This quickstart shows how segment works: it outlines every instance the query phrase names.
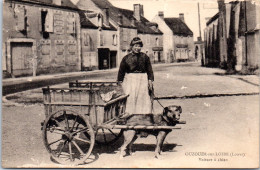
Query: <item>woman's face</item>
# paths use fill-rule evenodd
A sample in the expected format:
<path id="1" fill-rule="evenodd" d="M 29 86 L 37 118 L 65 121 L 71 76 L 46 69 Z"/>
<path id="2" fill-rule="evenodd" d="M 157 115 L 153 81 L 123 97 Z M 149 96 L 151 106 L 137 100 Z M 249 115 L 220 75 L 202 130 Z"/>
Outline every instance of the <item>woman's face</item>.
<path id="1" fill-rule="evenodd" d="M 140 53 L 141 51 L 141 47 L 142 49 L 141 44 L 134 44 L 133 48 L 132 46 L 132 51 L 135 53 Z"/>

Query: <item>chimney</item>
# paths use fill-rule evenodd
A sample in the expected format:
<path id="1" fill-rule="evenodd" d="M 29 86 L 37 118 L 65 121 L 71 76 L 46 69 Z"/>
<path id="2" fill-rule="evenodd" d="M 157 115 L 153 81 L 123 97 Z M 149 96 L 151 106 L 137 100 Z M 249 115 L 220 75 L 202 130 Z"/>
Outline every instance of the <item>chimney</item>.
<path id="1" fill-rule="evenodd" d="M 121 25 L 123 24 L 123 17 L 120 13 L 118 16 L 118 24 Z"/>
<path id="2" fill-rule="evenodd" d="M 141 15 L 142 17 L 144 13 L 143 10 L 143 5 L 137 4 L 132 5 L 134 6 L 134 16 L 139 22 L 141 19 Z"/>
<path id="3" fill-rule="evenodd" d="M 107 26 L 109 26 L 109 8 L 104 8 L 104 24 Z"/>
<path id="4" fill-rule="evenodd" d="M 61 0 L 53 0 L 53 2 L 52 0 L 53 4 L 60 6 L 61 6 Z"/>
<path id="5" fill-rule="evenodd" d="M 179 13 L 179 19 L 183 20 L 181 21 L 185 23 L 184 18 L 184 13 Z"/>
<path id="6" fill-rule="evenodd" d="M 219 11 L 222 11 L 222 13 L 225 9 L 225 0 L 218 0 L 217 3 L 218 1 L 218 5 Z"/>
<path id="7" fill-rule="evenodd" d="M 159 11 L 158 14 L 159 17 L 163 19 L 164 19 L 164 12 L 163 11 Z"/>

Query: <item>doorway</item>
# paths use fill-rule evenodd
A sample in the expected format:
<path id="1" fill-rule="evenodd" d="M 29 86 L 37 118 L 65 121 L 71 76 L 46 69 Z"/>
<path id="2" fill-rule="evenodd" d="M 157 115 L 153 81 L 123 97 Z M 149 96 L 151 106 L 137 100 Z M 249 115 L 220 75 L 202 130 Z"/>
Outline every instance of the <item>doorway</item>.
<path id="1" fill-rule="evenodd" d="M 13 74 L 13 76 L 17 76 L 21 74 L 32 74 L 33 70 L 32 69 L 33 62 L 32 64 L 33 54 L 32 50 L 33 44 L 32 42 L 11 42 L 11 74 Z"/>
<path id="2" fill-rule="evenodd" d="M 110 68 L 116 68 L 116 61 L 117 51 L 110 51 Z"/>
<path id="3" fill-rule="evenodd" d="M 99 64 L 98 67 L 100 70 L 105 69 L 109 69 L 110 65 L 110 60 L 109 62 L 110 54 L 110 50 L 107 48 L 99 48 L 98 51 L 98 60 Z"/>

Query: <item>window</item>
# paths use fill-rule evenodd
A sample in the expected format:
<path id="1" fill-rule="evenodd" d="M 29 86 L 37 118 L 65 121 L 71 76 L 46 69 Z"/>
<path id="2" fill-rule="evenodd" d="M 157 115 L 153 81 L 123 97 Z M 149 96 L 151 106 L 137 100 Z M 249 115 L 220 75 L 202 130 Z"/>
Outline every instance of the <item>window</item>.
<path id="1" fill-rule="evenodd" d="M 104 35 L 100 34 L 100 46 L 103 46 L 105 42 L 104 37 Z"/>
<path id="2" fill-rule="evenodd" d="M 156 37 L 155 42 L 156 42 L 156 46 L 159 46 L 159 41 L 158 37 Z"/>
<path id="3" fill-rule="evenodd" d="M 90 42 L 90 35 L 86 33 L 85 32 L 83 38 L 85 39 L 83 40 L 84 46 L 89 46 Z"/>
<path id="4" fill-rule="evenodd" d="M 99 14 L 98 19 L 98 27 L 102 27 L 102 22 L 103 24 L 102 19 L 102 18 Z"/>
<path id="5" fill-rule="evenodd" d="M 50 10 L 42 9 L 41 11 L 40 26 L 39 25 L 40 32 L 44 33 L 44 32 L 48 33 L 49 32 L 53 32 L 54 28 L 54 18 L 52 10 Z"/>
<path id="6" fill-rule="evenodd" d="M 117 44 L 117 35 L 115 33 L 113 36 L 113 44 L 112 45 L 116 46 Z"/>

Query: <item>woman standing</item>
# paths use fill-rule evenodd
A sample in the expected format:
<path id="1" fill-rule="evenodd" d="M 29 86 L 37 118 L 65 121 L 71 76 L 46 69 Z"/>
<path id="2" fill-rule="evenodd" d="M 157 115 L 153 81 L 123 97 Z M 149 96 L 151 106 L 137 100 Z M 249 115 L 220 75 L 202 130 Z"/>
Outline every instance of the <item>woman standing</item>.
<path id="1" fill-rule="evenodd" d="M 141 48 L 143 47 L 143 43 L 139 37 L 134 37 L 130 44 L 131 52 L 124 57 L 121 62 L 118 74 L 117 80 L 122 83 L 122 86 L 125 93 L 129 95 L 126 105 L 126 114 L 152 114 L 152 103 L 153 101 L 150 95 L 153 94 L 153 85 L 154 77 L 152 68 L 151 63 L 149 57 L 145 54 L 141 52 Z"/>

